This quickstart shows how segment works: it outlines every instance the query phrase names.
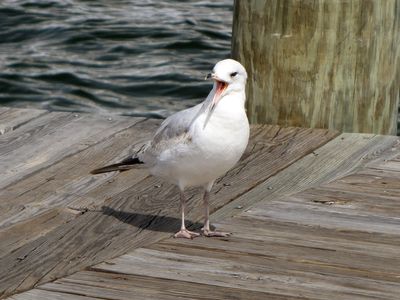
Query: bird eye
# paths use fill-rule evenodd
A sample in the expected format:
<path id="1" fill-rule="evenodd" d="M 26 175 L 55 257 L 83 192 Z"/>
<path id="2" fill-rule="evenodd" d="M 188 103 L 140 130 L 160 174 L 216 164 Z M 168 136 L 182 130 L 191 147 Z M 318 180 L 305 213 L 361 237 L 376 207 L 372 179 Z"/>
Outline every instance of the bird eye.
<path id="1" fill-rule="evenodd" d="M 234 72 L 229 75 L 232 77 L 233 77 L 237 75 L 238 73 L 239 72 Z"/>

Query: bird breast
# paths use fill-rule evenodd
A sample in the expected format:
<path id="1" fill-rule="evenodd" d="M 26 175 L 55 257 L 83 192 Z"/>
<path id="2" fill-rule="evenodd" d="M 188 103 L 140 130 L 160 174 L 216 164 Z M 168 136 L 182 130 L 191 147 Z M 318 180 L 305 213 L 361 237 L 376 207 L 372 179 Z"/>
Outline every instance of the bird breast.
<path id="1" fill-rule="evenodd" d="M 205 126 L 204 125 L 207 118 L 207 114 L 201 114 L 192 125 L 188 133 L 189 138 L 187 143 L 178 143 L 173 147 L 167 149 L 158 156 L 157 163 L 149 170 L 153 175 L 160 176 L 166 180 L 183 187 L 204 185 L 213 181 L 225 173 L 237 163 L 244 151 L 247 145 L 249 136 L 249 126 L 243 103 L 225 101 L 230 99 L 225 98 L 220 101 Z"/>
<path id="2" fill-rule="evenodd" d="M 218 177 L 229 170 L 239 160 L 247 145 L 249 137 L 249 123 L 244 109 L 243 104 L 237 103 L 228 98 L 229 99 L 221 99 L 207 123 L 204 128 L 204 121 L 205 115 L 201 117 L 193 129 L 193 143 L 199 148 L 203 162 L 207 167 L 212 166 L 214 170 L 219 169 Z"/>

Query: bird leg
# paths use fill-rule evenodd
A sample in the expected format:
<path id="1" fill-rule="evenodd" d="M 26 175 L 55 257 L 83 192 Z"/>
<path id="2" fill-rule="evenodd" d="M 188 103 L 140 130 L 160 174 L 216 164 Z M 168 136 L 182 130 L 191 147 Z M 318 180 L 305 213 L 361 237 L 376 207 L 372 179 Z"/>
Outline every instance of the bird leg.
<path id="1" fill-rule="evenodd" d="M 204 193 L 203 200 L 204 208 L 205 220 L 204 225 L 202 229 L 203 235 L 209 237 L 226 237 L 230 235 L 231 235 L 231 233 L 218 231 L 213 231 L 210 229 L 209 214 L 209 196 L 210 192 L 206 189 Z"/>
<path id="2" fill-rule="evenodd" d="M 192 239 L 195 237 L 199 236 L 201 234 L 187 230 L 185 226 L 185 217 L 186 201 L 185 196 L 183 191 L 180 191 L 181 212 L 181 229 L 173 236 L 176 238 L 183 238 Z"/>

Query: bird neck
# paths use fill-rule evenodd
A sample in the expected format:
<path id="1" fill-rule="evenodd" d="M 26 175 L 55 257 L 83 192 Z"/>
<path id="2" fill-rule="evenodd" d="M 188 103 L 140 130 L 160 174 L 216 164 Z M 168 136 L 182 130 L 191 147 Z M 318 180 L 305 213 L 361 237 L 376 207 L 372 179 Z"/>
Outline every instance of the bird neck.
<path id="1" fill-rule="evenodd" d="M 247 118 L 245 111 L 245 97 L 244 93 L 231 92 L 227 94 L 219 101 L 211 115 L 210 114 L 209 121 L 212 123 L 217 122 L 215 123 L 222 124 L 229 123 L 229 127 L 230 126 L 234 125 L 230 123 L 239 123 Z"/>
<path id="2" fill-rule="evenodd" d="M 244 109 L 245 105 L 246 98 L 244 90 L 232 90 L 222 97 L 214 110 L 218 110 L 219 107 L 221 111 L 225 110 L 236 109 L 234 110 L 240 109 Z"/>

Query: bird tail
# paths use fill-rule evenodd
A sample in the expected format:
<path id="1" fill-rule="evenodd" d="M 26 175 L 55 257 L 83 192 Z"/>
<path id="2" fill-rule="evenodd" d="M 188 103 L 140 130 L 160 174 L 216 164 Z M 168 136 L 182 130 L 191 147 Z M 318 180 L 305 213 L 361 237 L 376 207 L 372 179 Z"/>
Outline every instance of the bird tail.
<path id="1" fill-rule="evenodd" d="M 144 163 L 138 159 L 140 158 L 134 157 L 129 157 L 118 163 L 110 165 L 100 168 L 93 170 L 90 173 L 94 175 L 97 174 L 115 171 L 119 171 L 121 172 L 129 170 L 135 167 L 135 165 L 142 164 Z"/>

